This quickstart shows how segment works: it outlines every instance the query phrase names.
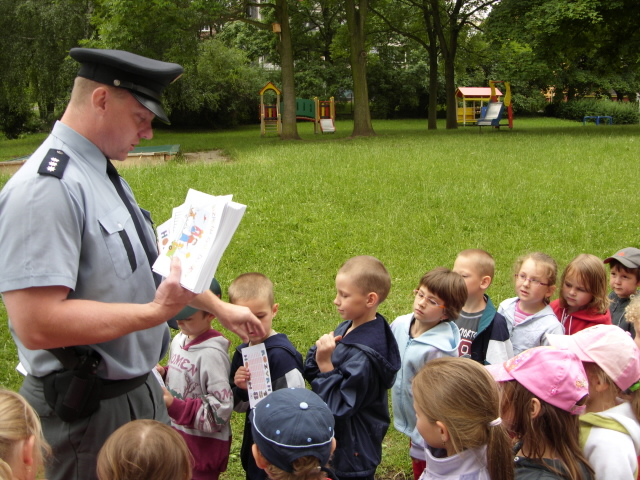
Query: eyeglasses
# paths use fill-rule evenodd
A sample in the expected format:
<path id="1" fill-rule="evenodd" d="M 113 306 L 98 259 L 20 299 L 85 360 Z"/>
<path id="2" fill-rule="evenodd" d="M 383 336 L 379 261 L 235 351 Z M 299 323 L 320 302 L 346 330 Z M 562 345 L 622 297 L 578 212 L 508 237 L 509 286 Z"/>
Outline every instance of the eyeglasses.
<path id="1" fill-rule="evenodd" d="M 519 281 L 523 283 L 523 284 L 529 281 L 531 285 L 536 286 L 547 286 L 550 284 L 548 283 L 544 283 L 537 279 L 528 277 L 524 274 L 522 273 L 518 273 L 520 274 L 515 274 L 515 277 L 516 281 Z"/>
<path id="2" fill-rule="evenodd" d="M 434 299 L 425 295 L 419 290 L 415 289 L 417 290 L 413 290 L 413 295 L 417 297 L 419 301 L 426 300 L 428 305 L 433 307 L 445 309 L 445 305 L 441 305 L 437 303 Z"/>

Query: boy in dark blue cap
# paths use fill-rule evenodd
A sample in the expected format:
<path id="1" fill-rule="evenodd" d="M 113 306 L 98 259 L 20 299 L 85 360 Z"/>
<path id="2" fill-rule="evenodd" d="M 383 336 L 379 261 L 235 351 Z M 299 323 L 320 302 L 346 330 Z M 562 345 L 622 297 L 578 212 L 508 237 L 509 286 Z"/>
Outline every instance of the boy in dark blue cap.
<path id="1" fill-rule="evenodd" d="M 164 370 L 166 387 L 164 397 L 172 425 L 184 438 L 194 459 L 192 478 L 196 480 L 215 480 L 219 478 L 220 473 L 226 471 L 231 443 L 231 430 L 229 422 L 233 411 L 234 403 L 229 381 L 230 363 L 228 351 L 230 343 L 222 334 L 212 328 L 211 323 L 215 317 L 212 313 L 187 306 L 175 317 L 180 331 L 174 338 L 171 344 L 169 360 L 166 370 L 159 366 L 159 371 Z M 210 289 L 216 296 L 221 297 L 221 287 L 214 277 Z"/>
<path id="2" fill-rule="evenodd" d="M 232 331 L 263 330 L 259 322 L 248 310 L 228 305 L 209 292 L 197 296 L 180 286 L 180 261 L 174 262 L 168 279 L 154 278 L 151 267 L 157 255 L 156 239 L 149 213 L 140 209 L 129 186 L 121 180 L 109 159 L 124 160 L 142 138 L 151 138 L 153 117 L 168 121 L 160 100 L 164 88 L 184 71 L 181 66 L 115 50 L 73 49 L 69 54 L 82 64 L 67 108 L 47 139 L 0 191 L 0 240 L 3 244 L 0 261 L 3 273 L 0 287 L 21 361 L 28 373 L 20 392 L 40 415 L 46 439 L 54 451 L 45 476 L 51 480 L 96 480 L 96 456 L 103 443 L 114 430 L 133 419 L 153 419 L 169 423 L 160 385 L 149 373 L 166 352 L 171 338 L 166 323 L 188 303 L 212 312 Z M 71 387 L 88 384 L 86 389 Z"/>
<path id="3" fill-rule="evenodd" d="M 336 446 L 334 434 L 335 423 L 332 412 L 317 394 L 302 388 L 289 388 L 275 391 L 259 402 L 250 417 L 254 443 L 252 449 L 257 466 L 264 469 L 269 478 L 276 478 L 283 480 L 302 478 L 306 480 L 320 480 L 335 478 L 327 467 L 330 457 Z"/>

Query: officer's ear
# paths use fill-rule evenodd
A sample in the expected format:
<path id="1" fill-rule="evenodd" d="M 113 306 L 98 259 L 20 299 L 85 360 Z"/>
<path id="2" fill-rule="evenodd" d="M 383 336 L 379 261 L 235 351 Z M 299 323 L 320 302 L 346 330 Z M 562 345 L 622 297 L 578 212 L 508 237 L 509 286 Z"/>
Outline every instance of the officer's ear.
<path id="1" fill-rule="evenodd" d="M 106 111 L 108 102 L 112 93 L 106 88 L 101 85 L 93 90 L 91 97 L 91 105 L 92 109 L 100 115 L 104 115 Z"/>

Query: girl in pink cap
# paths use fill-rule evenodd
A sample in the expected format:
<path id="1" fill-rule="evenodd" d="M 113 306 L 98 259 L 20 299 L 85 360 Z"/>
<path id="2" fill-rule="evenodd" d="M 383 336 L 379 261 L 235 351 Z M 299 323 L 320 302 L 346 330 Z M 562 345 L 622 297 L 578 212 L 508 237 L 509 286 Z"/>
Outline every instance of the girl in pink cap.
<path id="1" fill-rule="evenodd" d="M 615 325 L 596 325 L 569 336 L 549 335 L 548 339 L 551 344 L 572 351 L 583 362 L 589 383 L 589 398 L 586 405 L 586 414 L 580 416 L 580 444 L 599 479 L 634 480 L 638 474 L 638 457 L 640 450 L 640 350 L 629 334 Z"/>
<path id="2" fill-rule="evenodd" d="M 585 371 L 579 359 L 572 351 L 541 346 L 527 350 L 501 365 L 492 365 L 486 367 L 501 387 L 501 414 L 510 433 L 518 441 L 514 447 L 516 480 L 542 479 L 593 480 L 593 472 L 580 448 L 578 440 L 578 414 L 584 411 L 589 388 Z"/>
<path id="3" fill-rule="evenodd" d="M 443 357 L 428 361 L 415 376 L 412 384 L 418 431 L 429 447 L 440 448 L 446 451 L 446 457 L 437 458 L 426 448 L 426 468 L 419 480 L 513 480 L 514 474 L 509 439 L 499 415 L 499 393 L 491 377 L 479 363 L 467 358 Z"/>

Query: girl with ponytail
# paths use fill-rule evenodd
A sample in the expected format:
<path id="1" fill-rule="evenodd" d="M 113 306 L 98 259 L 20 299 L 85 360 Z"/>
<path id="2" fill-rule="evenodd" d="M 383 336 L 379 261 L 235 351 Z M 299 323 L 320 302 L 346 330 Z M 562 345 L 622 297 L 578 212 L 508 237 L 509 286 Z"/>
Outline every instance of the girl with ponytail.
<path id="1" fill-rule="evenodd" d="M 418 430 L 428 446 L 434 448 L 443 448 L 446 452 L 446 458 L 437 458 L 432 455 L 430 449 L 426 450 L 427 466 L 420 480 L 438 479 L 513 480 L 514 474 L 510 441 L 499 414 L 499 398 L 497 386 L 487 371 L 478 363 L 470 359 L 443 357 L 427 362 L 414 378 L 412 385 Z"/>
<path id="2" fill-rule="evenodd" d="M 0 389 L 0 480 L 34 480 L 43 464 L 43 452 L 48 454 L 50 450 L 43 436 L 39 419 L 36 413 L 23 397 L 12 391 Z"/>

